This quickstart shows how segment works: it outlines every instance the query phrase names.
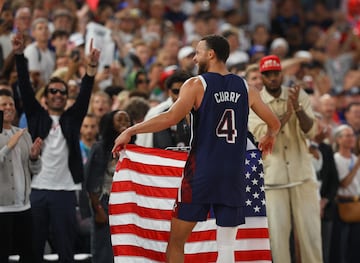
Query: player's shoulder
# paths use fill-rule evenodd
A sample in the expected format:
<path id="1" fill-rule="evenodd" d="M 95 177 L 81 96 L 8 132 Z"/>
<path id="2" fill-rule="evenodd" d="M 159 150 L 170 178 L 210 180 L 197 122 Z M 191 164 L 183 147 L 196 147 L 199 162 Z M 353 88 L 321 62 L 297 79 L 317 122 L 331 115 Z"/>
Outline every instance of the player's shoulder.
<path id="1" fill-rule="evenodd" d="M 187 88 L 191 87 L 195 88 L 193 87 L 202 87 L 203 85 L 203 80 L 201 76 L 195 76 L 193 77 L 192 77 L 188 79 L 184 82 L 183 87 Z"/>
<path id="2" fill-rule="evenodd" d="M 195 84 L 199 82 L 201 82 L 201 75 L 199 75 L 191 77 L 185 81 L 185 85 L 186 83 L 191 84 Z"/>

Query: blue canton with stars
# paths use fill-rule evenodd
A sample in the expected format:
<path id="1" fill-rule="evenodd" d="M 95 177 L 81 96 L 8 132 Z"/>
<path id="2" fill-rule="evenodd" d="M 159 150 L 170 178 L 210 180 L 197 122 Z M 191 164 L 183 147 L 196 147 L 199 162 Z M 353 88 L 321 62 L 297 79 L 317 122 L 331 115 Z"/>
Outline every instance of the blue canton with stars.
<path id="1" fill-rule="evenodd" d="M 265 195 L 264 179 L 263 162 L 261 158 L 261 152 L 256 149 L 254 150 L 246 150 L 245 171 L 246 193 L 245 216 L 248 217 L 262 216 L 266 216 Z"/>

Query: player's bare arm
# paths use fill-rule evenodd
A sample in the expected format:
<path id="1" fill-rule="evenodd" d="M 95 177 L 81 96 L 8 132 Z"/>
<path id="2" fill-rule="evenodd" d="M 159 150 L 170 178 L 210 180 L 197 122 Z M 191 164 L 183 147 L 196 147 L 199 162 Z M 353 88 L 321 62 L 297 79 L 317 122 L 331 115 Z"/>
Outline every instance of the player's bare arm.
<path id="1" fill-rule="evenodd" d="M 151 133 L 163 130 L 178 123 L 181 120 L 190 112 L 192 108 L 199 108 L 203 94 L 203 87 L 201 82 L 198 77 L 193 77 L 185 82 L 181 88 L 180 91 L 179 97 L 169 110 L 146 121 L 142 122 L 130 127 L 118 136 L 115 141 L 115 144 L 112 150 L 115 156 L 126 144 L 130 142 L 131 137 L 137 134 L 142 133 Z"/>
<path id="2" fill-rule="evenodd" d="M 264 154 L 271 153 L 275 142 L 275 135 L 280 131 L 281 124 L 278 118 L 271 110 L 268 105 L 263 102 L 260 95 L 259 91 L 257 89 L 249 87 L 249 105 L 254 112 L 266 123 L 268 128 L 267 132 L 259 141 L 259 149 L 263 151 Z"/>
<path id="3" fill-rule="evenodd" d="M 280 128 L 280 124 L 279 120 L 276 115 L 272 112 L 268 105 L 263 102 L 260 95 L 259 91 L 254 88 L 249 88 L 249 105 L 254 112 L 267 124 L 269 128 L 269 132 L 275 136 L 278 132 Z"/>

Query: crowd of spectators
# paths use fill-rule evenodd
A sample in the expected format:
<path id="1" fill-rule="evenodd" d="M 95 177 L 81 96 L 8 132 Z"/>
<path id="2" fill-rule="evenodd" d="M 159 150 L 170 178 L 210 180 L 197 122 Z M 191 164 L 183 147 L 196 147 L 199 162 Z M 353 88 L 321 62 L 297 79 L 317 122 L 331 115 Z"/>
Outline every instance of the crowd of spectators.
<path id="1" fill-rule="evenodd" d="M 179 69 L 190 75 L 195 75 L 197 71 L 193 58 L 197 42 L 205 35 L 222 34 L 229 42 L 231 51 L 227 64 L 230 71 L 243 76 L 260 91 L 262 86 L 258 63 L 263 56 L 273 54 L 281 59 L 284 86 L 299 84 L 311 98 L 313 110 L 321 115 L 322 121 L 330 131 L 342 123 L 349 123 L 358 137 L 360 133 L 360 113 L 356 111 L 360 104 L 360 1 L 354 0 L 197 0 L 103 0 L 96 1 L 74 0 L 8 0 L 3 3 L 0 15 L 0 89 L 9 89 L 12 93 L 17 113 L 12 125 L 27 128 L 27 122 L 23 107 L 23 100 L 19 88 L 14 54 L 11 42 L 15 34 L 19 32 L 24 35 L 26 46 L 24 54 L 27 59 L 30 80 L 37 99 L 43 107 L 47 108 L 44 97 L 45 84 L 53 77 L 61 78 L 68 86 L 67 108 L 72 106 L 80 91 L 80 82 L 86 71 L 86 58 L 91 38 L 94 45 L 101 53 L 88 110 L 89 117 L 100 122 L 105 115 L 118 110 L 126 111 L 132 123 L 142 122 L 150 108 L 166 101 L 169 93 L 165 84 L 168 77 Z M 332 144 L 334 139 L 329 135 L 325 142 Z M 94 139 L 87 147 L 88 155 Z M 81 252 L 90 251 L 86 248 L 78 248 Z M 84 154 L 84 164 L 87 158 Z"/>
<path id="2" fill-rule="evenodd" d="M 1 14 L 0 38 L 1 54 L 0 59 L 1 71 L 0 80 L 13 88 L 19 119 L 22 112 L 21 99 L 16 87 L 16 75 L 11 47 L 11 38 L 17 31 L 26 34 L 27 46 L 25 52 L 29 65 L 30 77 L 37 96 L 41 101 L 43 87 L 50 77 L 57 76 L 63 78 L 72 87 L 68 102 L 70 106 L 78 94 L 79 80 L 84 72 L 83 60 L 90 38 L 94 38 L 94 46 L 102 51 L 94 91 L 103 91 L 102 95 L 93 98 L 89 110 L 100 117 L 110 109 L 123 108 L 129 97 L 143 97 L 150 107 L 167 99 L 164 81 L 168 72 L 176 68 L 185 70 L 192 75 L 196 74 L 196 67 L 192 60 L 195 45 L 202 36 L 210 34 L 220 34 L 229 40 L 231 51 L 227 64 L 232 72 L 244 75 L 247 66 L 258 62 L 263 55 L 272 54 L 278 55 L 288 70 L 285 74 L 284 83 L 288 84 L 294 81 L 301 81 L 315 95 L 315 99 L 326 93 L 338 97 L 342 95 L 356 95 L 359 91 L 358 63 L 360 51 L 358 37 L 359 32 L 358 10 L 351 5 L 356 1 L 257 0 L 253 1 L 164 1 L 160 0 L 144 1 L 99 1 L 97 8 L 91 9 L 90 1 L 5 1 Z M 348 102 L 340 99 L 338 110 L 342 112 Z"/>

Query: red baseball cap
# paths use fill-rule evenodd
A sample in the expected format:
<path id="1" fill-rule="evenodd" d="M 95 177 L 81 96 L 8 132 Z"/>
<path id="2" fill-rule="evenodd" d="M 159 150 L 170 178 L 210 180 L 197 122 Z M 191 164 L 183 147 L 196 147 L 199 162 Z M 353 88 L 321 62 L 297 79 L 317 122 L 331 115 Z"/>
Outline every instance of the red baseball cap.
<path id="1" fill-rule="evenodd" d="M 280 71 L 282 70 L 280 60 L 278 56 L 274 55 L 267 55 L 269 56 L 264 56 L 260 61 L 260 72 L 271 71 Z"/>
<path id="2" fill-rule="evenodd" d="M 160 78 L 160 85 L 163 89 L 164 88 L 166 79 L 174 73 L 178 68 L 178 66 L 176 65 L 169 65 L 171 66 L 167 66 L 161 73 Z"/>

